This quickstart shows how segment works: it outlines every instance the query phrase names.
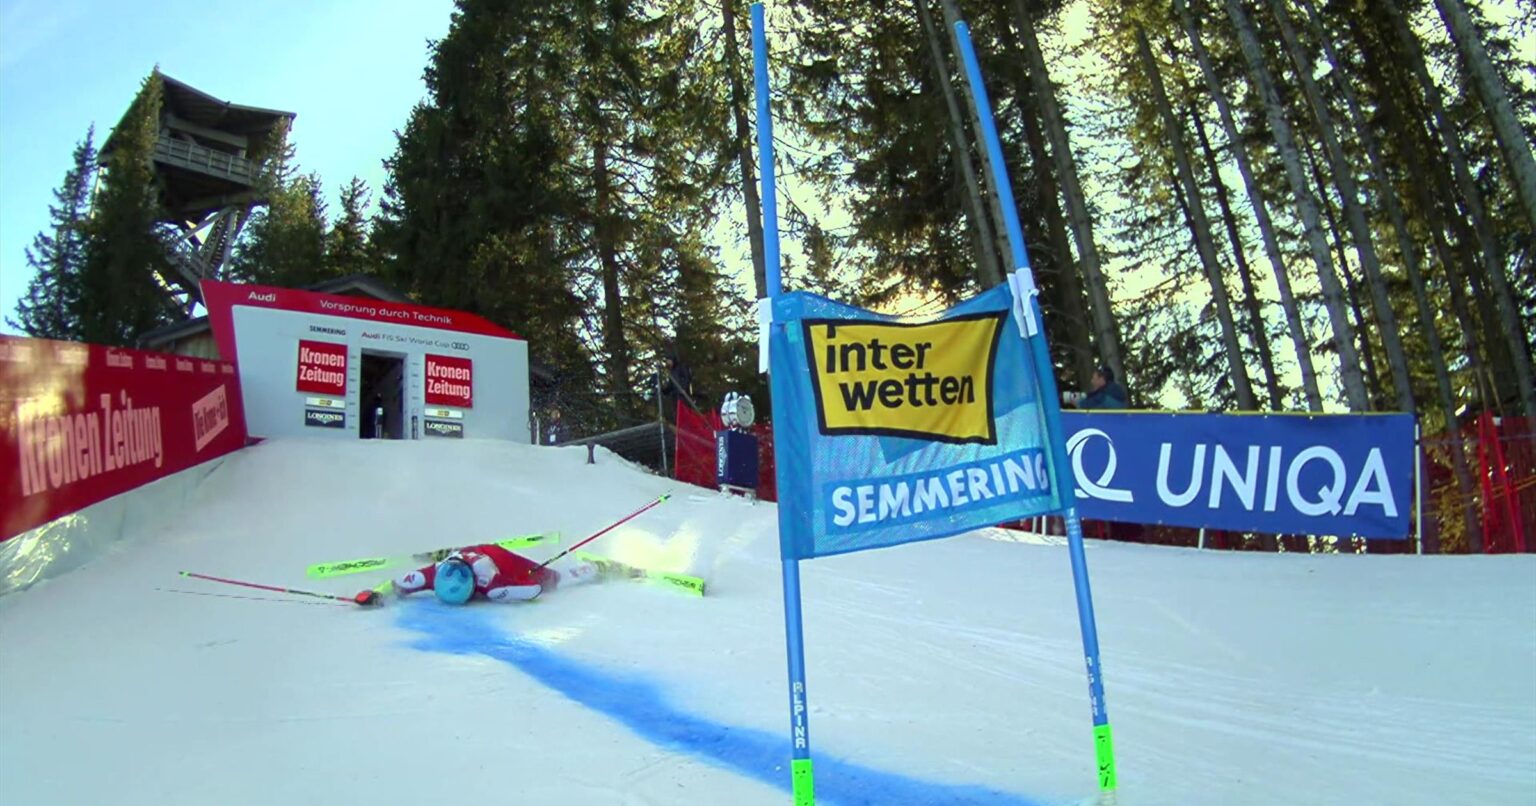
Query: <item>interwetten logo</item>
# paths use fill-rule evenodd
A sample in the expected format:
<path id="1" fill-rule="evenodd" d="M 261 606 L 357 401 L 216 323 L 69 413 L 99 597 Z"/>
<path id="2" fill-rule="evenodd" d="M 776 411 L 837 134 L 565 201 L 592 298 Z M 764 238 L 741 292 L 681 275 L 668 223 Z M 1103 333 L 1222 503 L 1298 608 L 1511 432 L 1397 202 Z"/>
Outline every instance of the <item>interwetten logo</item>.
<path id="1" fill-rule="evenodd" d="M 802 324 L 821 434 L 828 435 L 869 435 L 906 437 L 951 443 L 996 444 L 993 410 L 993 380 L 996 351 L 1006 311 L 920 324 L 888 323 L 859 320 L 805 320 Z"/>

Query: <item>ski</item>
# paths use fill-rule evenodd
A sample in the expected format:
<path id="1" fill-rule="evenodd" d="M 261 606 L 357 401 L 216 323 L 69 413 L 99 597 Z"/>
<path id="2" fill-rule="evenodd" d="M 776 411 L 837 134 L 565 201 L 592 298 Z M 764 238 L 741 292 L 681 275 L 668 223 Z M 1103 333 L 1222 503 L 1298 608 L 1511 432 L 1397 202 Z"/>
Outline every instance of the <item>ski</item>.
<path id="1" fill-rule="evenodd" d="M 460 547 L 456 546 L 430 550 L 411 554 L 315 564 L 308 567 L 305 576 L 318 579 L 391 568 L 408 563 L 438 562 Z M 509 549 L 517 549 L 542 544 L 559 542 L 559 532 L 553 532 L 518 536 L 497 542 L 496 545 Z"/>
<path id="2" fill-rule="evenodd" d="M 679 573 L 640 568 L 588 552 L 576 552 L 574 556 L 579 559 L 596 565 L 604 578 L 616 577 L 650 582 L 691 595 L 704 597 L 707 585 L 702 578 Z"/>

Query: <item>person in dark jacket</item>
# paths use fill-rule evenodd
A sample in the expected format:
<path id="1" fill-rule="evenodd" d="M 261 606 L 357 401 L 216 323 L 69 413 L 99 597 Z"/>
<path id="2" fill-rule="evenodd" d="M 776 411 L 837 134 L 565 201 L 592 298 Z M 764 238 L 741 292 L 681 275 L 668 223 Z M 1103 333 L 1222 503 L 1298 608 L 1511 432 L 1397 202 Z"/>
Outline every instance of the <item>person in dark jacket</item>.
<path id="1" fill-rule="evenodd" d="M 1125 389 L 1115 381 L 1113 370 L 1109 366 L 1102 365 L 1095 370 L 1091 379 L 1091 391 L 1085 395 L 1080 394 L 1068 399 L 1080 409 L 1128 409 L 1128 399 Z"/>

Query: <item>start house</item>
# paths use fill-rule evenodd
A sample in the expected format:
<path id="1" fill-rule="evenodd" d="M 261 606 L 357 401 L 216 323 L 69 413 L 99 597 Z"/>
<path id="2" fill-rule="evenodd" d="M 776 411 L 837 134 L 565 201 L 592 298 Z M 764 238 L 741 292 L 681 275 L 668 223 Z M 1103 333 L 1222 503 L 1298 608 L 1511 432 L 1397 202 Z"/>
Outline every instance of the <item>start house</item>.
<path id="1" fill-rule="evenodd" d="M 477 315 L 371 296 L 356 296 L 204 280 L 201 285 L 208 316 L 206 322 L 218 354 L 237 365 L 248 430 L 251 437 L 308 436 L 343 439 L 370 438 L 410 439 L 472 437 L 529 441 L 529 361 L 526 341 Z M 204 336 L 182 333 L 176 340 L 190 346 Z"/>

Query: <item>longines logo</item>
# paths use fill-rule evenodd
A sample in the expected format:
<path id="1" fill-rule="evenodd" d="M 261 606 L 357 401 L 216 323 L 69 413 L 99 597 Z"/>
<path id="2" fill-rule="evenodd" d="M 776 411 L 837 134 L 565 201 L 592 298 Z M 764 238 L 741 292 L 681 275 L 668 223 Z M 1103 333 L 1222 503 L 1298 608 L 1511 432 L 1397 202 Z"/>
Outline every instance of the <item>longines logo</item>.
<path id="1" fill-rule="evenodd" d="M 339 428 L 345 428 L 345 413 L 312 409 L 306 409 L 304 420 L 306 426 L 316 427 Z"/>
<path id="2" fill-rule="evenodd" d="M 457 422 L 447 422 L 428 419 L 424 421 L 424 430 L 426 435 L 438 437 L 463 438 L 464 432 L 464 424 Z"/>

